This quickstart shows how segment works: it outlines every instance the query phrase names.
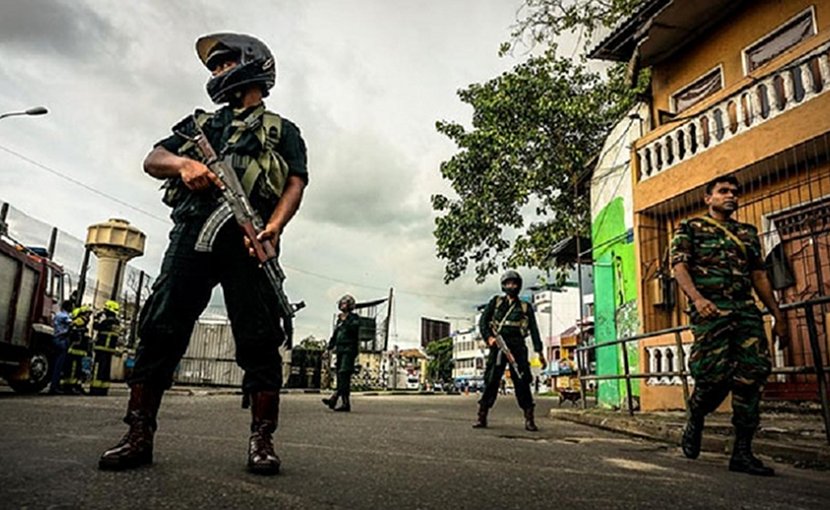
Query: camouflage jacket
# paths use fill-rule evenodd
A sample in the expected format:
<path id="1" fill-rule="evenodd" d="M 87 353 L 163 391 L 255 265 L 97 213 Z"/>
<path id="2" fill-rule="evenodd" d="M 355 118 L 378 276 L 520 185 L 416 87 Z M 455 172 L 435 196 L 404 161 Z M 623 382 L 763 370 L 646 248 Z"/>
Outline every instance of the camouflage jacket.
<path id="1" fill-rule="evenodd" d="M 698 291 L 706 298 L 722 309 L 737 309 L 753 306 L 751 272 L 764 269 L 757 229 L 752 225 L 730 220 L 719 222 L 708 216 L 696 217 L 682 221 L 676 229 L 671 245 L 670 258 L 672 267 L 680 263 L 686 263 L 693 282 Z"/>

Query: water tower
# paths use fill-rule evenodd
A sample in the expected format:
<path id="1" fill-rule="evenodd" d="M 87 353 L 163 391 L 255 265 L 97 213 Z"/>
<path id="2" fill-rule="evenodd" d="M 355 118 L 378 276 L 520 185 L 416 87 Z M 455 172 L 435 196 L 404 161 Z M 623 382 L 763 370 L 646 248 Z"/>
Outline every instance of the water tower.
<path id="1" fill-rule="evenodd" d="M 106 300 L 113 299 L 118 300 L 121 290 L 126 266 L 128 261 L 143 254 L 145 245 L 145 234 L 125 220 L 113 218 L 106 222 L 89 226 L 86 241 L 86 247 L 94 253 L 98 259 L 97 272 L 97 285 L 93 303 L 93 307 L 97 309 L 101 308 Z"/>

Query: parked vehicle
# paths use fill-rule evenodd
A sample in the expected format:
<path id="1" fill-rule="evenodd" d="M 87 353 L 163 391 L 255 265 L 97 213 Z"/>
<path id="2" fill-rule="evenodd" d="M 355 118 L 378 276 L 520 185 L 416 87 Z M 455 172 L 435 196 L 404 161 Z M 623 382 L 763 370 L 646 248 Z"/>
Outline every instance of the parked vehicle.
<path id="1" fill-rule="evenodd" d="M 39 392 L 49 383 L 56 353 L 52 340 L 53 332 L 52 315 L 64 298 L 64 269 L 50 259 L 45 249 L 23 247 L 0 236 L 0 377 L 4 378 L 15 391 L 23 393 Z"/>

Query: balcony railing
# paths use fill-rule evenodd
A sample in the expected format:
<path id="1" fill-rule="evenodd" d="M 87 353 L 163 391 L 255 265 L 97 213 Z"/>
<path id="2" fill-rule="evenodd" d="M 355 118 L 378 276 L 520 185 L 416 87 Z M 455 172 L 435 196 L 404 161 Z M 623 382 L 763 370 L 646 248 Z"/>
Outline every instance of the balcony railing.
<path id="1" fill-rule="evenodd" d="M 760 125 L 825 93 L 830 89 L 830 41 L 765 77 L 742 88 L 730 96 L 699 113 L 640 148 L 637 152 L 640 161 L 641 181 L 650 178 L 721 144 L 735 136 Z"/>

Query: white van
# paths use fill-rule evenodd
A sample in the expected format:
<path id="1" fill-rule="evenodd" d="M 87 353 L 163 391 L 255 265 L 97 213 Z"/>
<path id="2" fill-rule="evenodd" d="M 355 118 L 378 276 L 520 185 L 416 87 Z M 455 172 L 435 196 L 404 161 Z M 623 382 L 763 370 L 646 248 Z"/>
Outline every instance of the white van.
<path id="1" fill-rule="evenodd" d="M 418 377 L 413 375 L 411 375 L 407 377 L 406 384 L 406 389 L 411 390 L 416 390 L 420 388 L 420 382 Z"/>

